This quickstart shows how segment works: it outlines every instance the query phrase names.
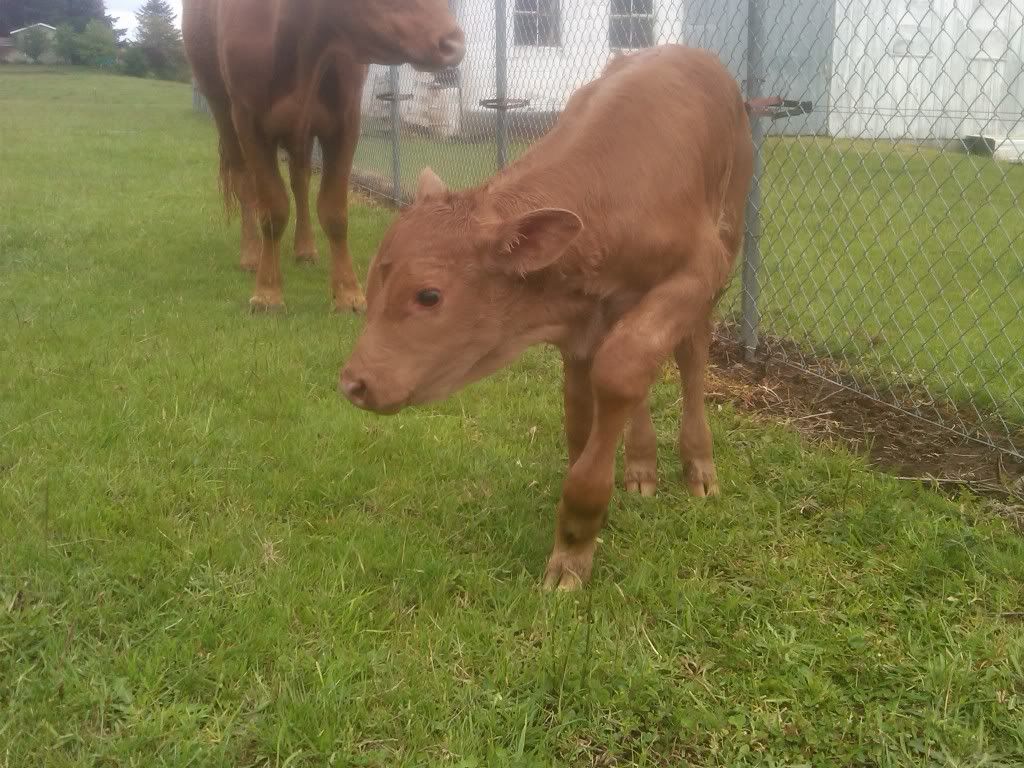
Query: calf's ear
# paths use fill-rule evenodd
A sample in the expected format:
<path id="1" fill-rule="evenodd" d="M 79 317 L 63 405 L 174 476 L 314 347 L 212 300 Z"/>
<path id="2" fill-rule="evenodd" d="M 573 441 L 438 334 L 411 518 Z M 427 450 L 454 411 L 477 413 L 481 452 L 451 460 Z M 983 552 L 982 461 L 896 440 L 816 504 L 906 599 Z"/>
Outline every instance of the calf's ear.
<path id="1" fill-rule="evenodd" d="M 497 269 L 508 274 L 523 276 L 547 268 L 557 261 L 583 229 L 583 223 L 575 213 L 563 209 L 545 208 L 528 212 L 503 223 L 498 229 L 497 248 L 490 258 Z"/>
<path id="2" fill-rule="evenodd" d="M 448 188 L 440 177 L 430 167 L 424 167 L 418 178 L 415 196 L 415 202 L 422 202 L 426 200 L 444 198 L 448 192 Z"/>

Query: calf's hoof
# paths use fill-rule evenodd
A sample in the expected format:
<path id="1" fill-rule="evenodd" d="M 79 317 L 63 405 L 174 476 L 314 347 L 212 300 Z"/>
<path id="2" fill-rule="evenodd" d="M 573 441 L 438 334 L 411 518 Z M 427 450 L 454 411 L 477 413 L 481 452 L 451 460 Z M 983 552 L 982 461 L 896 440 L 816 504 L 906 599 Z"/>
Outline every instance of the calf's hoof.
<path id="1" fill-rule="evenodd" d="M 254 314 L 272 312 L 281 312 L 285 310 L 285 305 L 280 295 L 260 293 L 256 293 L 249 301 L 250 312 Z"/>
<path id="2" fill-rule="evenodd" d="M 543 587 L 545 591 L 574 591 L 580 589 L 589 579 L 591 574 L 596 541 L 581 546 L 570 548 L 556 545 L 548 560 L 543 581 Z"/>
<path id="3" fill-rule="evenodd" d="M 366 301 L 361 291 L 346 291 L 335 297 L 334 302 L 334 311 L 338 313 L 363 313 L 366 309 Z"/>
<path id="4" fill-rule="evenodd" d="M 698 497 L 715 496 L 719 494 L 719 487 L 715 465 L 711 459 L 694 459 L 688 463 L 686 471 L 687 484 L 692 494 Z"/>
<path id="5" fill-rule="evenodd" d="M 315 249 L 306 249 L 298 250 L 297 248 L 295 255 L 295 263 L 301 265 L 315 265 L 318 261 L 318 254 Z"/>
<path id="6" fill-rule="evenodd" d="M 241 270 L 252 273 L 256 272 L 258 267 L 258 259 L 252 259 L 243 257 L 239 264 Z"/>
<path id="7" fill-rule="evenodd" d="M 644 497 L 654 497 L 657 487 L 657 475 L 655 467 L 633 466 L 627 466 L 624 475 L 624 483 L 627 492 L 633 493 L 637 493 Z"/>

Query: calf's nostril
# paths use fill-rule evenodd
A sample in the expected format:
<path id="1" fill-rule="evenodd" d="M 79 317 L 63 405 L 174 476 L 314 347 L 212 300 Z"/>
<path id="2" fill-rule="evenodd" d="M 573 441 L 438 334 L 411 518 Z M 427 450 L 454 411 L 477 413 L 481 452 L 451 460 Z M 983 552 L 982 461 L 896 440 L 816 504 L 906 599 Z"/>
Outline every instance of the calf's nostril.
<path id="1" fill-rule="evenodd" d="M 442 37 L 438 43 L 438 49 L 445 61 L 449 66 L 453 66 L 461 62 L 465 50 L 464 37 L 463 33 L 457 30 Z"/>
<path id="2" fill-rule="evenodd" d="M 343 372 L 340 383 L 342 391 L 350 400 L 356 401 L 360 401 L 366 396 L 367 388 L 365 381 L 359 377 L 350 375 L 348 372 Z"/>

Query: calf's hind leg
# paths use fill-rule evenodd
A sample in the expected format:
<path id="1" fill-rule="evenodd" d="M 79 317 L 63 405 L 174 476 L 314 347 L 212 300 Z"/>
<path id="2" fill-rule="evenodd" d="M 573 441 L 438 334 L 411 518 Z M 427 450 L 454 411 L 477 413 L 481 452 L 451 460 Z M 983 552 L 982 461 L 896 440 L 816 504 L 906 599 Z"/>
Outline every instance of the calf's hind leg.
<path id="1" fill-rule="evenodd" d="M 596 353 L 590 375 L 595 406 L 592 424 L 584 449 L 567 473 L 558 509 L 554 546 L 546 568 L 544 584 L 547 589 L 576 589 L 589 579 L 598 533 L 605 523 L 614 481 L 615 455 L 626 421 L 641 408 L 662 363 L 680 342 L 710 311 L 711 299 L 703 281 L 689 274 L 680 274 L 652 290 L 624 316 L 602 343 Z"/>
<path id="2" fill-rule="evenodd" d="M 719 489 L 713 457 L 712 436 L 705 411 L 705 376 L 708 359 L 711 333 L 709 317 L 694 332 L 675 348 L 675 357 L 680 373 L 683 392 L 683 410 L 678 441 L 678 452 L 689 489 L 697 497 L 718 495 Z"/>
<path id="3" fill-rule="evenodd" d="M 650 411 L 648 398 L 644 397 L 643 401 L 633 410 L 625 438 L 625 463 L 624 484 L 627 491 L 647 496 L 654 496 L 657 485 L 657 438 Z"/>

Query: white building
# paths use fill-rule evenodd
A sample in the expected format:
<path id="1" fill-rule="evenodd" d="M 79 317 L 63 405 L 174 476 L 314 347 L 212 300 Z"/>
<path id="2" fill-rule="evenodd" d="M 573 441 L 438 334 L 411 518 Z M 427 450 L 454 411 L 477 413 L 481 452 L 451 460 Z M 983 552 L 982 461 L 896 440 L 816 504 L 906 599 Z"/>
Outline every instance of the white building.
<path id="1" fill-rule="evenodd" d="M 516 119 L 531 115 L 550 115 L 559 113 L 574 90 L 599 75 L 614 50 L 627 50 L 708 36 L 709 30 L 692 9 L 696 6 L 712 7 L 720 18 L 716 29 L 725 29 L 726 43 L 712 47 L 729 50 L 729 60 L 736 62 L 736 73 L 741 75 L 746 42 L 743 17 L 734 13 L 746 7 L 746 0 L 690 0 L 691 18 L 687 28 L 686 0 L 506 0 L 507 79 L 509 97 L 528 103 L 512 112 Z M 479 102 L 497 96 L 495 0 L 456 0 L 452 4 L 467 36 L 467 52 L 457 78 L 440 79 L 446 87 L 438 87 L 437 77 L 401 68 L 401 92 L 413 95 L 401 106 L 403 120 L 444 136 L 473 131 L 493 120 L 494 111 L 484 109 Z M 390 91 L 387 67 L 371 67 L 363 102 L 364 115 L 386 116 L 390 106 L 376 97 Z"/>
<path id="2" fill-rule="evenodd" d="M 829 132 L 837 136 L 948 139 L 975 134 L 1024 137 L 1024 0 L 851 0 L 848 12 L 837 18 L 829 116 Z"/>
<path id="3" fill-rule="evenodd" d="M 29 58 L 18 49 L 19 41 L 22 36 L 30 34 L 32 30 L 41 31 L 48 41 L 47 49 L 40 58 L 40 63 L 51 64 L 55 63 L 59 60 L 53 48 L 53 43 L 56 32 L 56 28 L 48 24 L 42 23 L 35 23 L 11 31 L 9 38 L 0 38 L 0 61 L 5 61 L 11 63 L 24 63 L 29 62 Z"/>
<path id="4" fill-rule="evenodd" d="M 978 133 L 1024 136 L 1024 0 L 842 0 L 837 5 L 819 0 L 774 0 L 758 3 L 763 10 L 762 93 L 814 102 L 814 113 L 774 123 L 773 132 L 826 133 L 836 136 L 947 139 Z M 571 92 L 600 73 L 612 52 L 668 42 L 681 42 L 715 50 L 739 80 L 746 80 L 748 0 L 506 0 L 508 97 L 526 102 L 511 113 L 513 126 L 559 113 Z M 492 131 L 493 114 L 479 103 L 496 95 L 495 0 L 452 0 L 453 7 L 467 34 L 467 56 L 456 74 L 419 74 L 406 67 L 400 69 L 401 115 L 404 123 L 443 137 Z M 389 104 L 377 97 L 389 91 L 387 68 L 372 66 L 362 105 L 366 118 L 388 116 Z"/>

